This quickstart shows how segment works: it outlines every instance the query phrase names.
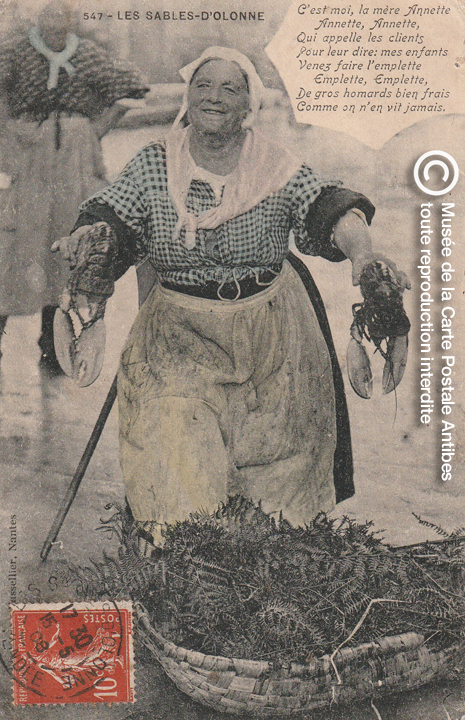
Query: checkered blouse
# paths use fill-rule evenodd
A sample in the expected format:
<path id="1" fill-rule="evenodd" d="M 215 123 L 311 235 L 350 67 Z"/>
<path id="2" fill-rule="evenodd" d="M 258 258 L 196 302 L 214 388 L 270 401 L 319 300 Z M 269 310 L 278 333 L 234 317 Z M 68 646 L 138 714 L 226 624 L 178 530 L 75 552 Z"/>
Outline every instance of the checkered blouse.
<path id="1" fill-rule="evenodd" d="M 359 206 L 371 217 L 370 203 L 366 198 L 340 187 L 339 183 L 323 180 L 316 176 L 308 166 L 303 165 L 282 189 L 268 197 L 250 210 L 212 230 L 197 229 L 195 248 L 188 250 L 184 244 L 184 228 L 178 240 L 172 240 L 178 215 L 168 193 L 165 149 L 163 142 L 155 142 L 141 150 L 112 185 L 99 192 L 81 206 L 83 213 L 78 224 L 108 220 L 108 207 L 130 232 L 133 242 L 132 263 L 147 255 L 157 272 L 159 280 L 177 284 L 198 285 L 208 281 L 228 282 L 254 276 L 258 272 L 270 268 L 280 268 L 288 252 L 290 231 L 293 232 L 297 248 L 305 254 L 322 255 L 332 260 L 341 260 L 345 258 L 330 242 L 330 232 L 320 233 L 321 223 L 314 227 L 307 221 L 313 205 L 320 195 L 326 195 L 325 204 L 334 203 L 336 194 L 339 218 L 350 207 Z M 206 181 L 193 180 L 187 196 L 187 209 L 197 215 L 215 205 L 215 193 Z"/>

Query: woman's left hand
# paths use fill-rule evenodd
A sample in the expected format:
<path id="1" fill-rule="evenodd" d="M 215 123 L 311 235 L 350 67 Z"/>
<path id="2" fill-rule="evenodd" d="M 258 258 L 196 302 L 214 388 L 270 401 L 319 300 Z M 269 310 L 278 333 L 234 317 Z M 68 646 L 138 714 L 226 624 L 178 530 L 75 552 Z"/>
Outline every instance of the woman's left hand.
<path id="1" fill-rule="evenodd" d="M 333 231 L 333 240 L 335 244 L 352 262 L 352 281 L 354 286 L 359 286 L 361 273 L 365 267 L 375 260 L 381 260 L 392 269 L 401 290 L 411 289 L 411 283 L 407 275 L 402 271 L 397 269 L 396 264 L 382 255 L 373 251 L 370 233 L 364 217 L 358 211 L 350 210 L 340 218 Z"/>
<path id="2" fill-rule="evenodd" d="M 352 265 L 352 281 L 354 286 L 360 285 L 360 277 L 364 268 L 372 262 L 378 260 L 384 262 L 392 271 L 400 290 L 402 291 L 411 289 L 411 282 L 406 273 L 396 267 L 398 266 L 393 261 L 381 254 L 372 252 L 369 258 L 365 253 L 363 256 L 354 258 Z"/>

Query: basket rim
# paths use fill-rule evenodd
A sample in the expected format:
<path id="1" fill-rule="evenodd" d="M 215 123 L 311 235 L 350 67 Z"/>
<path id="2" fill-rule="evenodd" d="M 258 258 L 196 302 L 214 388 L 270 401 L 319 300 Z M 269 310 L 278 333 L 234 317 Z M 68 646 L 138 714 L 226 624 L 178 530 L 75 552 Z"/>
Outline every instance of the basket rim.
<path id="1" fill-rule="evenodd" d="M 420 648 L 425 644 L 425 637 L 419 633 L 408 632 L 396 635 L 380 637 L 378 640 L 338 650 L 334 655 L 327 653 L 304 664 L 291 661 L 281 663 L 281 670 L 291 670 L 292 675 L 303 675 L 320 668 L 326 668 L 336 662 L 341 670 L 347 662 L 354 659 L 358 655 L 370 656 L 370 652 L 377 656 L 389 654 L 382 645 L 389 645 L 395 642 L 401 646 L 390 653 L 394 654 Z M 185 655 L 185 661 L 199 668 L 207 657 L 210 662 L 228 663 L 235 668 L 239 666 L 244 674 L 249 670 L 255 671 L 252 676 L 256 677 L 258 670 L 260 674 L 275 671 L 279 668 L 271 661 L 212 655 L 180 646 L 164 637 L 159 631 L 152 626 L 149 616 L 142 603 L 137 602 L 134 606 L 137 621 L 156 643 L 159 649 L 167 655 Z M 465 648 L 465 641 L 454 643 L 439 650 L 425 649 L 432 656 L 446 652 L 451 653 Z"/>

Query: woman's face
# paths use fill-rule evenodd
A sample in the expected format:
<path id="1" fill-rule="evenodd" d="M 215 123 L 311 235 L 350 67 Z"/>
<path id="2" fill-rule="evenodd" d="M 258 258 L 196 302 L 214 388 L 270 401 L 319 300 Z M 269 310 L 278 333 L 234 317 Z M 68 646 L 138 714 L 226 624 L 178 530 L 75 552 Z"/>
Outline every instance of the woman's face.
<path id="1" fill-rule="evenodd" d="M 249 96 L 246 81 L 239 67 L 234 63 L 219 59 L 214 59 L 202 65 L 194 76 L 189 87 L 188 96 L 188 120 L 198 132 L 226 136 L 232 136 L 241 130 L 242 122 L 248 113 L 249 105 Z"/>
<path id="2" fill-rule="evenodd" d="M 38 23 L 38 27 L 41 34 L 46 43 L 52 50 L 61 51 L 65 46 L 68 33 L 74 29 L 75 24 L 75 20 L 71 6 L 59 0 L 52 0 L 42 11 L 39 16 Z"/>

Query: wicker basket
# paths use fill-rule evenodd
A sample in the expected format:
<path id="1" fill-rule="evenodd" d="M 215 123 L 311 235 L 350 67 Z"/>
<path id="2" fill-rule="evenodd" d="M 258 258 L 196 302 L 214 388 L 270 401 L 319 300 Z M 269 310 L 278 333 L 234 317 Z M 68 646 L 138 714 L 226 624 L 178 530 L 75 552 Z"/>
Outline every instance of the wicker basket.
<path id="1" fill-rule="evenodd" d="M 305 665 L 294 663 L 276 670 L 270 662 L 212 656 L 180 647 L 168 641 L 152 627 L 147 614 L 139 604 L 136 608 L 136 620 L 142 642 L 154 656 L 177 687 L 195 701 L 221 712 L 237 715 L 250 714 L 256 717 L 287 717 L 325 707 L 333 702 L 348 703 L 371 697 L 414 689 L 447 674 L 462 648 L 456 645 L 437 651 L 428 650 L 422 635 L 415 633 L 406 633 L 353 647 L 341 649 L 333 658 L 339 675 L 338 680 L 328 654 Z"/>

